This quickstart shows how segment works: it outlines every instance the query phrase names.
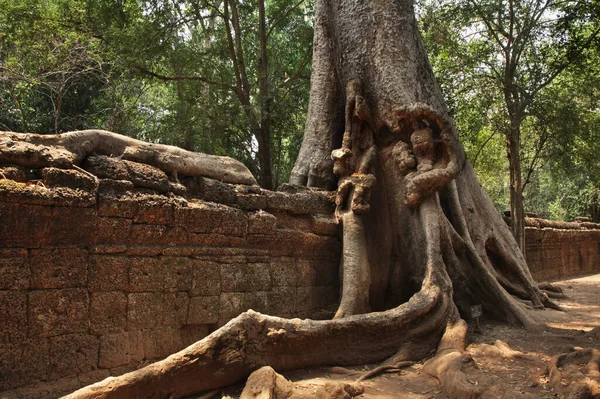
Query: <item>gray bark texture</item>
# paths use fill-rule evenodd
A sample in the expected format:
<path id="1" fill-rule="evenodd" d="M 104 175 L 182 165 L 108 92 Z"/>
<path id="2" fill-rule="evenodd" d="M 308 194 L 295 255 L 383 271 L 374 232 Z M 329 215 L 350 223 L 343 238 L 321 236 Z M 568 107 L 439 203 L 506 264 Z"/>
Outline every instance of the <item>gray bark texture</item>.
<path id="1" fill-rule="evenodd" d="M 26 133 L 0 132 L 0 163 L 11 164 L 34 168 L 51 166 L 61 168 L 79 167 L 88 155 L 95 154 L 107 155 L 137 162 L 153 165 L 175 177 L 179 174 L 190 176 L 203 176 L 234 184 L 257 185 L 256 180 L 245 165 L 232 158 L 192 152 L 168 145 L 148 143 L 115 133 L 101 130 L 82 130 L 67 133 L 48 135 Z"/>
<path id="2" fill-rule="evenodd" d="M 311 94 L 304 141 L 291 178 L 291 184 L 337 189 L 336 215 L 343 231 L 344 248 L 341 261 L 342 293 L 340 308 L 332 321 L 288 320 L 247 311 L 207 337 L 162 361 L 122 376 L 108 379 L 73 393 L 68 399 L 141 397 L 178 398 L 238 382 L 260 367 L 269 365 L 278 371 L 307 367 L 363 364 L 383 361 L 382 369 L 400 367 L 408 361 L 421 359 L 437 347 L 437 355 L 425 364 L 424 370 L 438 378 L 448 398 L 505 397 L 492 387 L 469 384 L 466 375 L 476 369 L 470 356 L 464 351 L 467 327 L 460 314 L 469 314 L 470 306 L 482 304 L 484 313 L 523 325 L 530 330 L 543 329 L 522 302 L 534 307 L 553 306 L 547 295 L 535 284 L 512 234 L 479 184 L 471 166 L 465 160 L 464 152 L 430 67 L 417 26 L 411 0 L 321 0 L 317 2 Z"/>

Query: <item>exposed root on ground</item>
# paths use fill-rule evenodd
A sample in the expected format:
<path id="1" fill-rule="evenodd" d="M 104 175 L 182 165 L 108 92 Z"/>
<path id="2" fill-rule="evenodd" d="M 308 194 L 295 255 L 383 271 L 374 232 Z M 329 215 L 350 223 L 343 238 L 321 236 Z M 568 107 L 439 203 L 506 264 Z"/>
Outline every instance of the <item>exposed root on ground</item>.
<path id="1" fill-rule="evenodd" d="M 554 391 L 559 394 L 561 398 L 576 399 L 590 399 L 600 397 L 600 351 L 594 348 L 589 349 L 577 348 L 573 348 L 572 352 L 555 356 L 550 361 L 547 368 L 547 374 Z"/>

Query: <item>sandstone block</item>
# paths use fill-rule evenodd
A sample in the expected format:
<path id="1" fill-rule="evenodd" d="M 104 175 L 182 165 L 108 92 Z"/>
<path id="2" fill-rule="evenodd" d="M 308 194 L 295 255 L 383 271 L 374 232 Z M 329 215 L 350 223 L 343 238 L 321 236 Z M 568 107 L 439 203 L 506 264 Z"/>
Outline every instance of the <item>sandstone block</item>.
<path id="1" fill-rule="evenodd" d="M 168 245 L 172 243 L 165 239 L 168 228 L 163 225 L 139 224 L 133 224 L 131 228 L 130 238 L 130 242 L 134 244 L 145 244 L 143 245 L 153 244 Z"/>
<path id="2" fill-rule="evenodd" d="M 248 221 L 248 234 L 275 234 L 277 227 L 277 218 L 270 213 L 262 211 L 258 211 L 250 215 Z"/>
<path id="3" fill-rule="evenodd" d="M 48 224 L 44 234 L 42 246 L 88 246 L 91 242 L 95 226 L 96 210 L 93 208 L 82 208 L 57 206 L 52 208 L 51 220 Z"/>
<path id="4" fill-rule="evenodd" d="M 77 377 L 71 376 L 72 377 L 67 377 L 54 381 L 42 382 L 35 385 L 22 388 L 18 388 L 17 392 L 20 399 L 53 399 L 63 397 L 63 396 L 72 392 L 81 386 Z"/>
<path id="5" fill-rule="evenodd" d="M 30 277 L 31 273 L 29 268 L 28 253 L 26 249 L 5 249 L 0 251 L 0 290 L 11 290 L 9 289 L 21 290 L 29 288 L 30 284 Z"/>
<path id="6" fill-rule="evenodd" d="M 271 279 L 273 287 L 290 286 L 296 287 L 298 284 L 299 275 L 297 266 L 298 260 L 290 257 L 274 257 L 271 259 L 270 266 Z"/>
<path id="7" fill-rule="evenodd" d="M 268 296 L 266 292 L 254 292 L 252 293 L 224 293 L 220 295 L 219 324 L 223 324 L 229 320 L 237 316 L 241 313 L 249 309 L 252 309 L 259 312 L 265 312 L 268 308 Z"/>
<path id="8" fill-rule="evenodd" d="M 221 294 L 221 282 L 220 265 L 214 262 L 205 260 L 193 260 L 191 264 L 192 266 L 192 279 L 189 293 L 191 297 L 198 296 L 213 296 Z"/>
<path id="9" fill-rule="evenodd" d="M 163 294 L 159 293 L 133 293 L 128 295 L 128 329 L 143 329 L 160 327 L 163 310 Z"/>
<path id="10" fill-rule="evenodd" d="M 57 249 L 33 249 L 30 251 L 31 277 L 31 287 L 41 289 L 60 288 L 85 287 L 87 283 L 88 269 L 88 254 L 86 250 L 71 248 L 59 248 Z"/>
<path id="11" fill-rule="evenodd" d="M 163 303 L 163 312 L 161 325 L 179 327 L 186 324 L 188 312 L 189 304 L 190 301 L 187 293 L 181 292 L 176 293 L 168 293 L 164 294 Z"/>
<path id="12" fill-rule="evenodd" d="M 86 332 L 88 325 L 88 309 L 89 301 L 87 289 L 61 289 L 59 290 L 52 290 L 34 291 L 29 293 L 29 312 L 28 316 L 29 326 L 29 335 L 35 337 L 46 337 L 74 333 Z"/>
<path id="13" fill-rule="evenodd" d="M 165 270 L 163 264 L 153 257 L 128 257 L 129 269 L 128 268 L 129 279 L 129 291 L 134 292 L 157 292 L 162 291 L 165 274 Z"/>
<path id="14" fill-rule="evenodd" d="M 99 361 L 99 367 L 111 369 L 119 366 L 126 365 L 144 359 L 143 334 L 140 330 L 120 333 L 104 335 L 100 337 Z"/>
<path id="15" fill-rule="evenodd" d="M 0 203 L 0 219 L 3 221 L 0 224 L 0 242 L 2 242 L 4 247 L 36 248 L 40 246 L 44 236 L 44 232 L 52 221 L 51 207 L 13 203 Z"/>
<path id="16" fill-rule="evenodd" d="M 248 264 L 242 263 L 235 263 L 231 264 L 221 264 L 221 288 L 222 292 L 245 292 L 268 291 L 271 287 L 269 264 L 263 263 Z"/>
<path id="17" fill-rule="evenodd" d="M 93 240 L 94 244 L 120 244 L 128 240 L 132 223 L 130 219 L 109 217 L 97 217 L 96 222 Z"/>
<path id="18" fill-rule="evenodd" d="M 1 322 L 0 335 L 0 342 L 19 342 L 27 336 L 27 293 L 20 291 L 0 291 L 0 318 Z"/>
<path id="19" fill-rule="evenodd" d="M 88 285 L 90 291 L 126 291 L 128 287 L 128 258 L 124 256 L 91 255 L 90 260 L 89 278 Z"/>
<path id="20" fill-rule="evenodd" d="M 129 178 L 136 187 L 147 188 L 162 193 L 168 192 L 169 188 L 167 175 L 161 170 L 153 166 L 145 164 L 129 161 L 123 161 L 129 173 Z"/>
<path id="21" fill-rule="evenodd" d="M 100 335 L 112 332 L 121 331 L 125 330 L 127 325 L 127 298 L 125 294 L 121 292 L 93 292 L 90 298 L 90 331 L 95 334 Z"/>
<path id="22" fill-rule="evenodd" d="M 51 338 L 49 339 L 49 361 L 48 378 L 53 379 L 72 374 L 86 373 L 97 368 L 98 364 L 98 359 L 99 341 L 95 336 L 84 334 L 70 334 Z"/>
<path id="23" fill-rule="evenodd" d="M 129 180 L 129 173 L 122 160 L 100 155 L 92 155 L 87 157 L 83 164 L 83 168 L 99 178 L 104 178 L 118 180 Z"/>
<path id="24" fill-rule="evenodd" d="M 143 335 L 144 357 L 150 360 L 163 358 L 184 348 L 179 330 L 180 329 L 167 327 L 161 327 L 156 329 L 145 331 Z"/>
<path id="25" fill-rule="evenodd" d="M 165 256 L 160 258 L 159 261 L 163 266 L 164 273 L 163 288 L 166 292 L 185 291 L 189 291 L 192 287 L 192 272 L 195 261 L 186 257 L 181 257 Z"/>
<path id="26" fill-rule="evenodd" d="M 188 315 L 187 320 L 187 324 L 195 325 L 210 324 L 216 323 L 219 319 L 219 310 L 220 302 L 218 296 L 210 296 L 208 297 L 198 297 L 190 298 Z"/>
<path id="27" fill-rule="evenodd" d="M 81 386 L 86 386 L 102 380 L 110 376 L 110 371 L 103 369 L 98 369 L 85 373 L 79 374 L 77 377 L 79 381 Z"/>
<path id="28" fill-rule="evenodd" d="M 17 387 L 38 379 L 45 379 L 47 375 L 49 358 L 47 339 L 43 338 L 41 339 L 29 339 L 17 343 L 3 344 L 0 343 L 0 371 L 0 391 Z"/>
<path id="29" fill-rule="evenodd" d="M 186 347 L 202 339 L 208 335 L 211 331 L 208 325 L 185 325 L 180 330 L 183 347 Z"/>
<path id="30" fill-rule="evenodd" d="M 68 170 L 51 167 L 47 167 L 42 170 L 42 178 L 46 187 L 65 187 L 84 191 L 93 192 L 97 189 L 97 181 L 90 176 L 77 170 Z"/>

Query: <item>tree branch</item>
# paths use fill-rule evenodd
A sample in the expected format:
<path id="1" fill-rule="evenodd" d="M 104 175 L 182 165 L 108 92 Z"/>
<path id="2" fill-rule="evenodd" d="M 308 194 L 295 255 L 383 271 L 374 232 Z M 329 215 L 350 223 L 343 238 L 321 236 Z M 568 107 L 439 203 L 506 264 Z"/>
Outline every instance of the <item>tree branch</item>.
<path id="1" fill-rule="evenodd" d="M 300 1 L 292 6 L 287 10 L 281 16 L 275 20 L 269 29 L 267 34 L 267 38 L 271 36 L 272 31 L 290 15 L 292 11 L 293 11 L 299 7 L 305 0 L 300 0 Z"/>
<path id="2" fill-rule="evenodd" d="M 142 66 L 137 65 L 134 67 L 141 72 L 155 78 L 166 81 L 200 81 L 209 84 L 229 89 L 235 92 L 237 87 L 225 82 L 216 81 L 202 77 L 198 76 L 178 76 L 180 75 L 172 76 L 168 76 L 157 73 L 150 70 Z"/>

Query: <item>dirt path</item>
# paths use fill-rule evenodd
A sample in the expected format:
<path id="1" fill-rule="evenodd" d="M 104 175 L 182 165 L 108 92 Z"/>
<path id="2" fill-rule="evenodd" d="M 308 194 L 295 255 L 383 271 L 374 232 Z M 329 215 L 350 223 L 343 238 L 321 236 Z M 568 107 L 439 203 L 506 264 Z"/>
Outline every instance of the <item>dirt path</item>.
<path id="1" fill-rule="evenodd" d="M 563 289 L 568 298 L 555 300 L 568 312 L 549 310 L 536 311 L 535 315 L 546 322 L 549 328 L 541 334 L 530 334 L 521 328 L 492 321 L 482 321 L 480 333 L 470 332 L 470 344 L 467 349 L 487 379 L 494 379 L 509 391 L 511 398 L 557 398 L 546 377 L 539 376 L 548 360 L 553 356 L 568 351 L 574 347 L 591 347 L 600 348 L 600 341 L 585 336 L 584 332 L 600 325 L 600 274 L 578 278 L 553 282 Z M 363 382 L 364 393 L 357 398 L 372 399 L 389 399 L 394 398 L 417 399 L 446 398 L 440 388 L 437 380 L 421 372 L 422 362 L 404 369 L 399 373 L 385 374 Z M 334 381 L 353 382 L 359 373 L 370 367 L 356 367 L 357 375 L 336 374 L 327 369 L 300 370 L 284 374 L 287 378 L 297 383 L 298 391 L 291 399 L 314 398 L 316 390 L 327 382 Z M 528 359 L 517 357 L 504 357 L 492 346 L 497 339 L 506 342 L 510 347 L 527 355 Z M 231 387 L 223 392 L 222 398 L 238 398 L 242 387 Z M 471 383 L 479 384 L 475 378 Z M 475 330 L 472 322 L 470 331 Z"/>

